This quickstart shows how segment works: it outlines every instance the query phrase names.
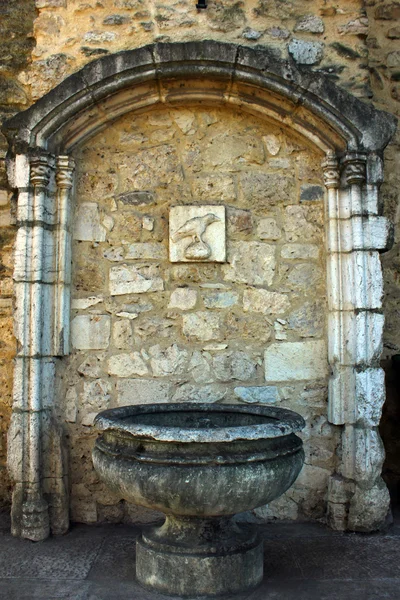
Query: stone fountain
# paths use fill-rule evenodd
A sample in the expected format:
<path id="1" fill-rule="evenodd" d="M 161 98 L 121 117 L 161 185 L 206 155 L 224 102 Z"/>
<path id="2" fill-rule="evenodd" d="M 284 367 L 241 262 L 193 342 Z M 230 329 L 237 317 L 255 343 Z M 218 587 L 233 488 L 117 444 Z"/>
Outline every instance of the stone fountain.
<path id="1" fill-rule="evenodd" d="M 301 416 L 289 410 L 267 406 L 216 405 L 202 404 L 165 404 L 127 406 L 103 411 L 96 417 L 95 424 L 102 431 L 93 450 L 93 463 L 100 477 L 115 491 L 130 502 L 164 512 L 167 517 L 163 525 L 143 532 L 137 543 L 136 571 L 138 580 L 143 586 L 162 593 L 181 596 L 214 595 L 243 592 L 257 586 L 263 578 L 263 545 L 255 530 L 235 522 L 233 515 L 268 503 L 280 496 L 294 483 L 305 459 L 301 439 L 294 434 L 306 424 Z"/>

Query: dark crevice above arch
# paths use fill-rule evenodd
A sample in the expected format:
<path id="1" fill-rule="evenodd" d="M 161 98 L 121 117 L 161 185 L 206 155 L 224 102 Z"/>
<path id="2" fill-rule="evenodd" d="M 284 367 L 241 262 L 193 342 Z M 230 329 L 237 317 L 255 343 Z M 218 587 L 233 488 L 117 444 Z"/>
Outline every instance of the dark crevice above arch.
<path id="1" fill-rule="evenodd" d="M 380 153 L 389 142 L 396 129 L 396 119 L 391 115 L 375 109 L 372 105 L 364 103 L 336 85 L 326 76 L 295 65 L 292 60 L 278 60 L 269 47 L 254 49 L 238 45 L 205 40 L 196 42 L 155 44 L 106 56 L 91 62 L 76 73 L 70 76 L 27 110 L 18 114 L 3 125 L 3 131 L 8 138 L 13 152 L 26 152 L 30 147 L 61 151 L 69 145 L 64 141 L 72 127 L 76 127 L 74 144 L 79 143 L 122 114 L 135 109 L 135 100 L 130 103 L 128 91 L 147 84 L 154 85 L 154 103 L 184 102 L 184 87 L 188 81 L 196 81 L 196 93 L 187 92 L 188 101 L 201 98 L 203 82 L 218 82 L 211 91 L 204 87 L 204 98 L 219 99 L 220 103 L 230 103 L 250 109 L 253 102 L 256 111 L 262 112 L 262 107 L 270 107 L 284 122 L 286 118 L 302 130 L 310 132 L 310 136 L 323 140 L 322 146 L 348 150 Z M 107 101 L 111 98 L 119 111 L 107 113 Z M 83 122 L 81 130 L 73 124 L 78 120 Z M 118 106 L 118 93 L 126 98 Z M 274 98 L 272 105 L 265 98 Z"/>

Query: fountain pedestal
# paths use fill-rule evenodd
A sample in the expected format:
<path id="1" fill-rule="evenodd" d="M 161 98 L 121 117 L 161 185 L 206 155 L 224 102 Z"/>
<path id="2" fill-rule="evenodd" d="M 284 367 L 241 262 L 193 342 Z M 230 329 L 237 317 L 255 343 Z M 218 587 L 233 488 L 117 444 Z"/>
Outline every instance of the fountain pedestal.
<path id="1" fill-rule="evenodd" d="M 128 501 L 165 512 L 167 521 L 160 527 L 154 527 L 144 532 L 137 543 L 136 577 L 143 586 L 165 594 L 184 596 L 211 596 L 244 592 L 257 586 L 263 578 L 263 555 L 262 544 L 255 531 L 234 521 L 233 515 L 268 503 L 286 491 L 299 475 L 304 459 L 302 441 L 294 433 L 305 426 L 302 417 L 290 411 L 273 407 L 195 404 L 158 404 L 126 407 L 104 411 L 97 416 L 95 423 L 103 432 L 96 442 L 93 452 L 93 461 L 98 474 L 111 488 Z"/>
<path id="2" fill-rule="evenodd" d="M 154 528 L 142 534 L 137 543 L 136 572 L 138 581 L 145 587 L 164 593 L 182 596 L 231 594 L 245 591 L 257 586 L 263 579 L 263 544 L 255 531 L 249 528 L 240 526 L 230 518 L 179 518 L 168 516 L 165 522 L 160 528 Z"/>

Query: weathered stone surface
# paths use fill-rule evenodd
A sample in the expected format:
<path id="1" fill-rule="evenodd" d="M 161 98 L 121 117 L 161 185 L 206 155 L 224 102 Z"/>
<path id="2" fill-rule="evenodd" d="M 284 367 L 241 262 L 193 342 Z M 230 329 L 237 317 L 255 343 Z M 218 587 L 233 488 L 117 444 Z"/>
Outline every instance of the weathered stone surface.
<path id="1" fill-rule="evenodd" d="M 225 387 L 214 385 L 197 386 L 190 384 L 185 384 L 178 387 L 172 398 L 172 402 L 182 402 L 211 403 L 218 402 L 224 399 L 227 394 L 227 391 Z"/>
<path id="2" fill-rule="evenodd" d="M 118 247 L 113 247 L 109 248 L 103 252 L 103 257 L 112 262 L 120 262 L 124 260 L 124 248 L 120 246 Z"/>
<path id="3" fill-rule="evenodd" d="M 173 333 L 174 322 L 171 320 L 156 316 L 153 317 L 141 318 L 140 322 L 136 323 L 134 329 L 134 334 L 143 340 L 153 340 L 159 337 L 165 338 L 166 337 L 170 337 Z"/>
<path id="4" fill-rule="evenodd" d="M 182 181 L 183 177 L 176 149 L 172 144 L 165 144 L 147 149 L 140 150 L 132 154 L 125 155 L 123 163 L 119 167 L 122 181 L 126 191 L 137 190 L 151 190 L 156 187 L 165 186 L 172 183 Z"/>
<path id="5" fill-rule="evenodd" d="M 326 347 L 324 342 L 320 340 L 318 341 L 273 343 L 267 349 L 264 356 L 265 366 L 265 379 L 269 382 L 306 380 L 326 377 L 328 372 L 327 353 Z"/>
<path id="6" fill-rule="evenodd" d="M 149 191 L 129 191 L 121 194 L 117 196 L 117 200 L 121 202 L 126 205 L 138 206 L 151 204 L 155 202 L 155 197 L 153 192 Z"/>
<path id="7" fill-rule="evenodd" d="M 112 333 L 113 343 L 117 349 L 128 349 L 132 347 L 133 336 L 132 333 L 131 323 L 126 320 L 122 319 L 116 321 L 113 325 Z"/>
<path id="8" fill-rule="evenodd" d="M 106 315 L 79 315 L 74 318 L 71 323 L 71 335 L 72 345 L 77 349 L 87 350 L 106 349 L 109 345 L 111 325 L 110 322 L 110 317 Z"/>
<path id="9" fill-rule="evenodd" d="M 228 249 L 228 264 L 222 267 L 225 280 L 241 283 L 246 283 L 256 285 L 271 284 L 274 276 L 276 263 L 275 258 L 275 248 L 271 245 L 259 242 L 232 242 Z"/>
<path id="10" fill-rule="evenodd" d="M 71 388 L 67 390 L 65 398 L 65 408 L 64 412 L 65 420 L 71 423 L 75 423 L 77 419 L 78 403 L 78 396 L 75 388 Z"/>
<path id="11" fill-rule="evenodd" d="M 276 156 L 279 152 L 281 148 L 282 144 L 282 143 L 279 137 L 274 134 L 269 134 L 265 136 L 263 136 L 263 140 L 269 153 L 273 156 Z"/>
<path id="12" fill-rule="evenodd" d="M 244 210 L 236 208 L 228 207 L 227 210 L 227 229 L 228 237 L 240 233 L 251 233 L 253 226 L 252 212 L 248 210 Z"/>
<path id="13" fill-rule="evenodd" d="M 206 357 L 212 358 L 210 356 L 196 350 L 194 351 L 188 366 L 188 370 L 191 374 L 195 382 L 205 384 L 212 383 L 214 379 L 213 378 L 210 365 Z"/>
<path id="14" fill-rule="evenodd" d="M 249 288 L 244 291 L 243 298 L 243 310 L 246 312 L 252 312 L 261 313 L 266 315 L 273 314 L 283 314 L 290 308 L 290 301 L 287 295 L 276 292 L 270 292 L 264 289 L 254 288 Z"/>
<path id="15" fill-rule="evenodd" d="M 159 243 L 149 242 L 144 243 L 135 243 L 127 245 L 125 255 L 125 259 L 146 259 L 165 260 L 167 257 L 167 249 L 163 244 Z"/>
<path id="16" fill-rule="evenodd" d="M 130 377 L 133 375 L 137 375 L 141 376 L 148 375 L 149 371 L 144 361 L 139 352 L 133 352 L 129 354 L 121 354 L 110 357 L 108 363 L 108 371 L 109 375 L 120 377 Z"/>
<path id="17" fill-rule="evenodd" d="M 202 200 L 207 200 L 230 201 L 235 200 L 236 196 L 233 176 L 228 175 L 224 175 L 209 173 L 206 174 L 202 173 L 196 175 L 193 179 L 193 192 L 195 199 L 196 197 Z"/>
<path id="18" fill-rule="evenodd" d="M 294 38 L 288 45 L 288 51 L 292 56 L 295 61 L 299 64 L 311 65 L 316 64 L 320 62 L 323 56 L 324 48 L 324 44 L 320 42 L 310 42 Z"/>
<path id="19" fill-rule="evenodd" d="M 85 202 L 78 205 L 75 217 L 75 221 L 73 233 L 74 240 L 102 242 L 105 241 L 107 231 L 101 224 L 98 204 L 93 202 Z"/>
<path id="20" fill-rule="evenodd" d="M 189 356 L 189 352 L 185 349 L 180 348 L 176 343 L 164 349 L 158 344 L 149 348 L 150 359 L 153 375 L 156 377 L 166 377 L 171 375 L 182 374 L 185 370 Z"/>
<path id="21" fill-rule="evenodd" d="M 351 20 L 344 25 L 338 27 L 338 32 L 343 35 L 353 35 L 364 36 L 368 35 L 368 28 L 369 22 L 367 17 L 362 17 L 355 19 Z"/>
<path id="22" fill-rule="evenodd" d="M 261 32 L 250 28 L 246 28 L 242 33 L 242 37 L 248 40 L 258 40 L 262 35 L 262 33 Z"/>
<path id="23" fill-rule="evenodd" d="M 321 18 L 313 14 L 309 14 L 302 17 L 297 21 L 295 26 L 294 31 L 303 31 L 313 33 L 323 33 L 325 29 L 324 24 Z"/>
<path id="24" fill-rule="evenodd" d="M 97 353 L 94 355 L 92 354 L 88 355 L 82 363 L 80 363 L 77 369 L 78 373 L 86 377 L 100 377 L 102 373 L 102 367 L 104 363 L 105 353 Z"/>
<path id="25" fill-rule="evenodd" d="M 280 228 L 277 224 L 276 219 L 272 218 L 264 218 L 259 221 L 257 228 L 257 235 L 259 239 L 264 240 L 272 240 L 274 241 L 280 239 L 282 232 Z"/>
<path id="26" fill-rule="evenodd" d="M 323 200 L 324 196 L 324 189 L 322 186 L 310 184 L 302 184 L 300 192 L 300 202 L 309 201 L 318 201 Z"/>
<path id="27" fill-rule="evenodd" d="M 381 528 L 386 519 L 390 505 L 390 499 L 388 489 L 383 481 L 380 477 L 372 488 L 367 489 L 357 486 L 354 495 L 351 500 L 348 518 L 348 526 L 349 530 L 370 532 Z"/>
<path id="28" fill-rule="evenodd" d="M 312 287 L 321 282 L 323 275 L 322 269 L 319 266 L 311 264 L 296 264 L 290 272 L 287 279 L 289 283 L 295 287 L 306 288 Z"/>
<path id="29" fill-rule="evenodd" d="M 385 400 L 385 374 L 382 368 L 371 368 L 355 373 L 356 389 L 357 415 L 357 419 L 363 426 L 372 427 L 378 426 L 380 422 L 382 413 L 382 407 Z"/>
<path id="30" fill-rule="evenodd" d="M 220 322 L 219 314 L 206 312 L 196 312 L 189 314 L 183 316 L 183 326 L 182 330 L 184 335 L 190 338 L 194 338 L 202 341 L 206 341 L 219 338 Z"/>
<path id="31" fill-rule="evenodd" d="M 311 244 L 300 244 L 295 243 L 291 244 L 286 244 L 282 247 L 281 254 L 282 258 L 287 259 L 318 259 L 319 255 L 319 249 L 317 245 Z"/>
<path id="32" fill-rule="evenodd" d="M 83 298 L 77 298 L 72 300 L 71 303 L 71 308 L 77 310 L 84 310 L 90 307 L 100 303 L 104 300 L 103 299 L 102 297 L 91 296 L 93 297 Z"/>
<path id="33" fill-rule="evenodd" d="M 288 329 L 295 330 L 300 337 L 321 337 L 323 333 L 325 321 L 324 314 L 326 311 L 326 306 L 320 301 L 316 301 L 312 302 L 307 302 L 289 315 L 287 319 Z"/>
<path id="34" fill-rule="evenodd" d="M 235 395 L 242 401 L 248 403 L 261 403 L 270 404 L 279 402 L 280 400 L 277 386 L 251 386 L 249 387 L 235 387 L 234 390 Z"/>
<path id="35" fill-rule="evenodd" d="M 232 292 L 217 291 L 210 293 L 203 297 L 203 301 L 206 308 L 215 309 L 221 309 L 228 308 L 237 304 L 239 297 L 238 293 Z"/>
<path id="36" fill-rule="evenodd" d="M 81 405 L 87 413 L 94 410 L 98 411 L 106 409 L 108 407 L 111 396 L 111 385 L 106 379 L 97 379 L 92 381 L 84 381 L 83 388 L 83 392 L 81 396 Z"/>
<path id="37" fill-rule="evenodd" d="M 159 275 L 159 270 L 156 265 L 146 266 L 124 265 L 110 268 L 110 295 L 120 295 L 132 293 L 140 293 L 160 291 L 164 290 L 164 283 L 162 279 Z"/>
<path id="38" fill-rule="evenodd" d="M 181 310 L 188 310 L 192 309 L 196 306 L 197 300 L 197 290 L 192 289 L 188 288 L 177 288 L 171 293 L 170 300 L 168 306 L 170 308 L 177 308 Z"/>
<path id="39" fill-rule="evenodd" d="M 170 398 L 173 387 L 171 383 L 167 381 L 162 381 L 151 379 L 122 379 L 117 381 L 117 402 L 119 406 L 135 404 L 146 404 L 167 402 Z"/>
<path id="40" fill-rule="evenodd" d="M 255 205 L 261 208 L 268 208 L 281 203 L 288 204 L 295 201 L 295 180 L 291 177 L 287 177 L 273 173 L 269 174 L 258 172 L 244 172 L 240 174 L 240 183 L 244 199 L 250 205 Z"/>
<path id="41" fill-rule="evenodd" d="M 244 134 L 240 135 L 223 133 L 216 135 L 208 146 L 204 149 L 204 160 L 206 165 L 212 167 L 222 166 L 228 170 L 235 170 L 236 165 L 246 162 L 254 164 L 263 164 L 265 158 L 263 146 L 261 141 L 253 136 Z"/>
<path id="42" fill-rule="evenodd" d="M 247 381 L 253 378 L 256 372 L 256 361 L 247 354 L 247 353 L 239 351 L 232 352 L 223 352 L 213 357 L 212 366 L 217 380 L 221 381 L 240 380 Z"/>

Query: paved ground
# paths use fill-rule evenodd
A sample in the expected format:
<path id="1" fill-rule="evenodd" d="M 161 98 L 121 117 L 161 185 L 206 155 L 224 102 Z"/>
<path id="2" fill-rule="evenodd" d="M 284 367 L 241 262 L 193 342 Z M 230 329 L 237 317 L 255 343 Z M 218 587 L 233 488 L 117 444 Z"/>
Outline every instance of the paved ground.
<path id="1" fill-rule="evenodd" d="M 265 578 L 261 587 L 249 594 L 235 596 L 235 600 L 400 600 L 400 524 L 392 525 L 385 534 L 364 535 L 335 533 L 322 526 L 314 524 L 272 524 L 262 527 L 265 544 Z M 8 521 L 3 518 L 0 522 L 0 600 L 166 600 L 166 597 L 143 590 L 135 581 L 135 539 L 139 530 L 126 526 L 74 526 L 69 534 L 37 543 L 13 538 L 9 533 Z"/>

